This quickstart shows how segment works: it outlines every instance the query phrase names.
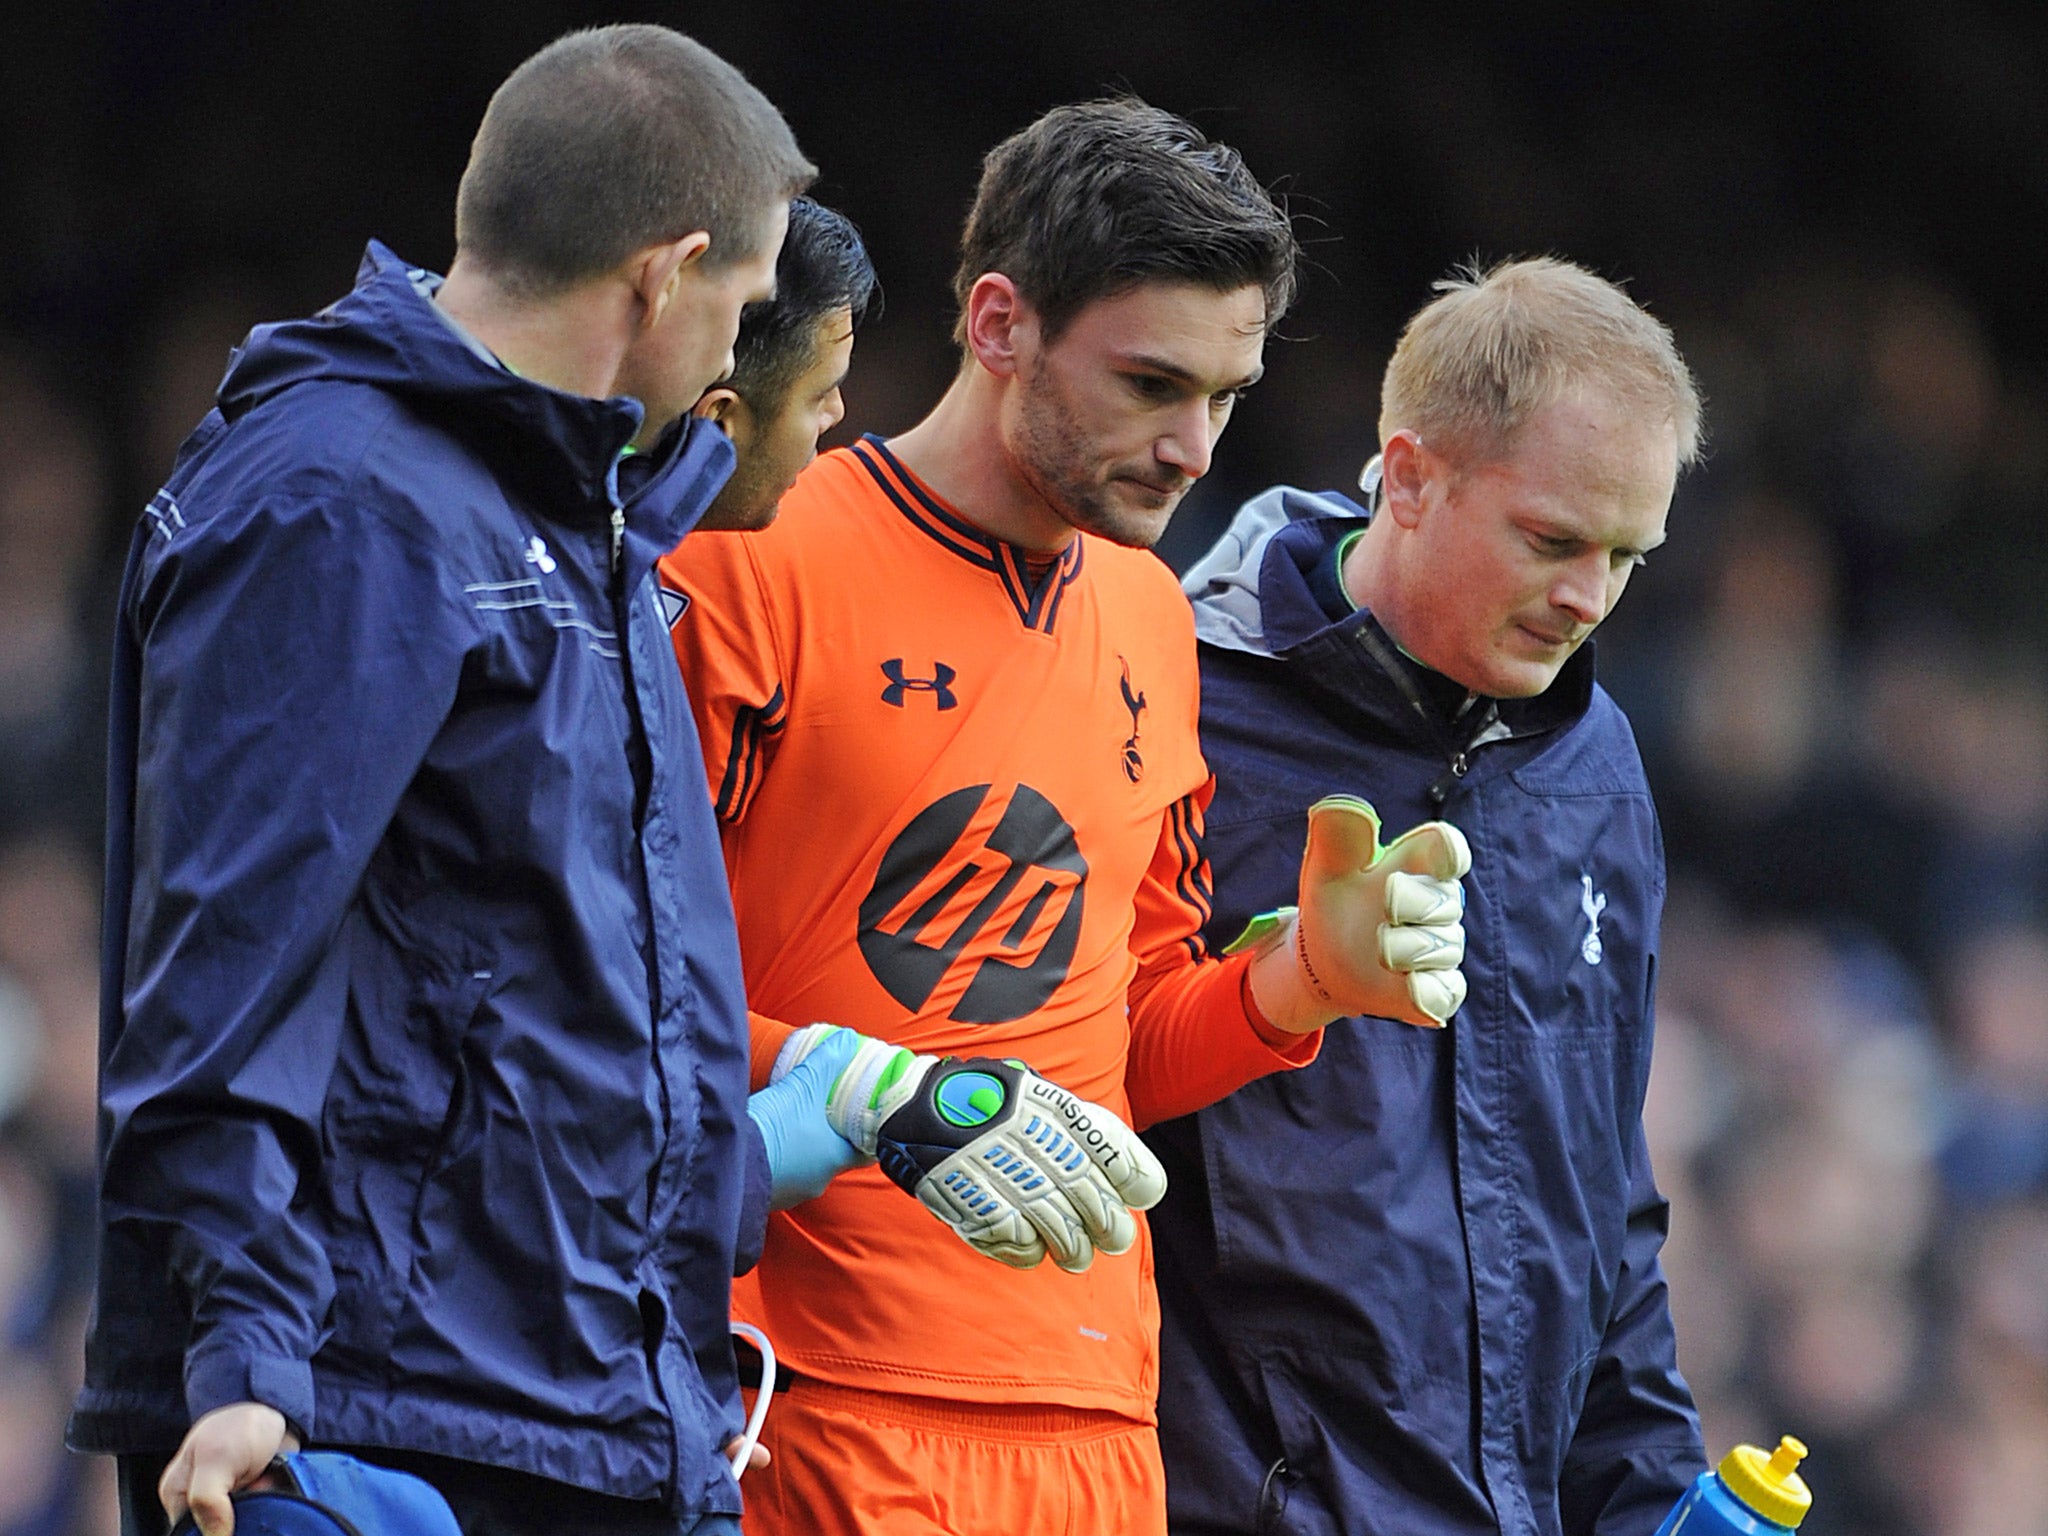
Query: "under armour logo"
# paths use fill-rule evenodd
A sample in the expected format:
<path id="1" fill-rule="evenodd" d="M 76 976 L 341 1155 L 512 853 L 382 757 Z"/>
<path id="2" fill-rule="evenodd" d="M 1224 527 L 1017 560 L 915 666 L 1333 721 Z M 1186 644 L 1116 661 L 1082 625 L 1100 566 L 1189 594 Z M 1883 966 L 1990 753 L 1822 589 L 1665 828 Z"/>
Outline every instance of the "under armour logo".
<path id="1" fill-rule="evenodd" d="M 894 657 L 879 664 L 888 682 L 881 694 L 883 702 L 898 708 L 906 707 L 906 694 L 913 692 L 928 692 L 934 694 L 937 709 L 943 711 L 955 708 L 959 700 L 950 686 L 957 676 L 956 670 L 942 662 L 934 662 L 934 675 L 929 678 L 909 677 L 905 675 L 903 659 Z"/>
<path id="2" fill-rule="evenodd" d="M 1145 693 L 1133 691 L 1128 661 L 1120 655 L 1119 660 L 1122 667 L 1120 687 L 1124 702 L 1132 717 L 1132 732 L 1122 748 L 1122 766 L 1127 779 L 1135 784 L 1143 775 L 1143 761 L 1138 749 L 1139 733 L 1139 718 L 1147 703 Z"/>
<path id="3" fill-rule="evenodd" d="M 1590 965 L 1599 966 L 1604 958 L 1604 949 L 1599 930 L 1600 919 L 1608 903 L 1608 896 L 1595 891 L 1590 874 L 1581 874 L 1582 891 L 1581 906 L 1589 925 L 1580 947 L 1581 957 Z"/>
<path id="4" fill-rule="evenodd" d="M 546 542 L 537 535 L 530 538 L 526 547 L 524 557 L 527 563 L 535 566 L 544 574 L 554 573 L 558 566 L 558 561 L 550 554 Z"/>

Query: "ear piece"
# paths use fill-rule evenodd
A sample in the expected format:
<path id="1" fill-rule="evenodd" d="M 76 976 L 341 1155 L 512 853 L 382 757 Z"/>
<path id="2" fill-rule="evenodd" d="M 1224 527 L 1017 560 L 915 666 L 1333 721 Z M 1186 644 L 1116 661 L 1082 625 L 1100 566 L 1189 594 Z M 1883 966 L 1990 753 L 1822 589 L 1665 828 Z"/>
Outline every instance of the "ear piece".
<path id="1" fill-rule="evenodd" d="M 1364 497 L 1364 504 L 1369 515 L 1376 515 L 1384 503 L 1383 456 L 1375 453 L 1365 464 L 1358 477 L 1358 485 Z"/>

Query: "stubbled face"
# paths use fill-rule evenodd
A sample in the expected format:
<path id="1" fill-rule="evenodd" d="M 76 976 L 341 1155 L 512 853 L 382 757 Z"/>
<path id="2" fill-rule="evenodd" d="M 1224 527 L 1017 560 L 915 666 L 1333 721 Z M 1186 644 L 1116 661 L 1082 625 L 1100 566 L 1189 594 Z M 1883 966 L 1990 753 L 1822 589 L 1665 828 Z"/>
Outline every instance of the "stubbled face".
<path id="1" fill-rule="evenodd" d="M 753 530 L 773 521 L 783 496 L 814 457 L 819 438 L 844 418 L 842 390 L 855 342 L 851 309 L 841 308 L 820 318 L 816 328 L 811 362 L 766 416 L 744 399 L 728 425 L 739 455 L 735 472 L 698 525 L 707 529 Z"/>
<path id="2" fill-rule="evenodd" d="M 787 205 L 778 203 L 762 214 L 763 231 L 754 251 L 734 261 L 708 263 L 703 256 L 689 262 L 675 273 L 673 294 L 657 321 L 638 338 L 621 368 L 617 391 L 640 399 L 646 413 L 640 441 L 651 442 L 733 368 L 733 351 L 743 306 L 770 298 L 775 293 L 775 270 L 788 219 Z"/>
<path id="3" fill-rule="evenodd" d="M 1587 392 L 1555 401 L 1529 420 L 1501 460 L 1455 472 L 1439 458 L 1422 491 L 1395 617 L 1400 644 L 1425 664 L 1480 693 L 1496 697 L 1530 697 L 1545 691 L 1574 651 L 1611 612 L 1644 555 L 1662 542 L 1677 472 L 1676 429 L 1597 393 Z"/>
<path id="4" fill-rule="evenodd" d="M 1188 282 L 1152 282 L 1087 305 L 1048 347 L 1034 333 L 1019 344 L 1017 387 L 1010 396 L 1003 426 L 1004 446 L 1019 476 L 1072 527 L 1130 546 L 1147 548 L 1157 542 L 1184 493 L 1205 472 L 1239 395 L 1261 375 L 1266 316 L 1263 292 L 1256 284 L 1225 292 Z"/>

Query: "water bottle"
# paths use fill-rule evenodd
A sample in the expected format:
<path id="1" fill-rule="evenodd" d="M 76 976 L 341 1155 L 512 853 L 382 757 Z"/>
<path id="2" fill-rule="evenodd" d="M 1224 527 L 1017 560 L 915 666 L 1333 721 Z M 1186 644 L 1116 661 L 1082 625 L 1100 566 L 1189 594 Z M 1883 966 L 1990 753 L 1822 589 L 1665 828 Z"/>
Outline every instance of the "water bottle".
<path id="1" fill-rule="evenodd" d="M 1787 1435 L 1771 1453 L 1749 1445 L 1738 1446 L 1725 1457 L 1717 1470 L 1702 1473 L 1658 1528 L 1656 1536 L 1758 1536 L 1786 1536 L 1798 1526 L 1812 1505 L 1812 1494 L 1795 1469 L 1808 1453 L 1805 1444 Z"/>

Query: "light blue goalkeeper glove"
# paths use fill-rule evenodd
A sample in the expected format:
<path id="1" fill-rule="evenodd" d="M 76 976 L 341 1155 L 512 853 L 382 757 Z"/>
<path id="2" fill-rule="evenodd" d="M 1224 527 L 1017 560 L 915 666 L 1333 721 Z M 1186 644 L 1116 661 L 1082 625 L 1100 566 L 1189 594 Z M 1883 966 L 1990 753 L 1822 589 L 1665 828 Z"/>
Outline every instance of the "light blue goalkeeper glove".
<path id="1" fill-rule="evenodd" d="M 825 1112 L 833 1127 L 978 1252 L 1014 1268 L 1033 1268 L 1047 1256 L 1070 1273 L 1088 1269 L 1096 1252 L 1123 1253 L 1137 1240 L 1134 1212 L 1154 1206 L 1167 1189 L 1164 1170 L 1144 1143 L 1114 1113 L 1079 1098 L 1014 1061 L 922 1055 L 831 1026 L 814 1025 L 793 1035 L 778 1058 L 775 1075 L 804 1070 L 822 1053 L 851 1038 L 857 1049 L 831 1085 Z"/>
<path id="2" fill-rule="evenodd" d="M 833 1128 L 825 1102 L 832 1082 L 854 1058 L 861 1037 L 850 1031 L 836 1031 L 794 1069 L 748 1099 L 747 1112 L 760 1131 L 767 1149 L 772 1185 L 770 1208 L 779 1211 L 820 1195 L 833 1177 L 867 1160 L 855 1146 Z"/>

